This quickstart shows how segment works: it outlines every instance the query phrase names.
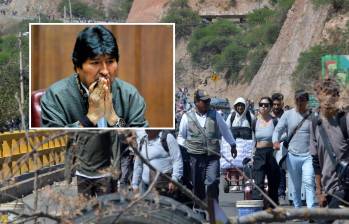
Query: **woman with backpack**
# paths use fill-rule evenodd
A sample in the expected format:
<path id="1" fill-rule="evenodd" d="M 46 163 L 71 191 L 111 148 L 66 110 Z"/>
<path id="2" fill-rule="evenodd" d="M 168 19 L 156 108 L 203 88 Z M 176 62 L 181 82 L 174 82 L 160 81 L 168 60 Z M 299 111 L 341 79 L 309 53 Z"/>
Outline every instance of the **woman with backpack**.
<path id="1" fill-rule="evenodd" d="M 139 149 L 141 156 L 149 161 L 157 170 L 170 176 L 176 181 L 180 180 L 183 174 L 183 164 L 180 150 L 175 138 L 172 134 L 164 130 L 146 130 L 146 135 L 141 138 L 139 145 Z M 141 184 L 141 192 L 144 192 L 148 189 L 149 185 L 153 180 L 155 176 L 155 172 L 149 169 L 147 165 L 143 163 L 141 159 L 137 156 L 135 160 L 132 182 L 132 187 L 134 192 L 139 192 L 139 188 Z M 155 188 L 160 194 L 167 196 L 173 196 L 176 190 L 174 184 L 159 176 L 158 180 L 156 181 Z"/>

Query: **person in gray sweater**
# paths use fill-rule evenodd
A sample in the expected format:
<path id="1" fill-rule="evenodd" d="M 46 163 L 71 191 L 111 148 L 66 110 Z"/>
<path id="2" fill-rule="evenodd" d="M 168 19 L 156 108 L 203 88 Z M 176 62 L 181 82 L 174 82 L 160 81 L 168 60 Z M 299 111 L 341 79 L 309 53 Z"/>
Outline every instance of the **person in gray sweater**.
<path id="1" fill-rule="evenodd" d="M 315 206 L 315 176 L 312 164 L 312 158 L 309 151 L 310 129 L 310 125 L 311 121 L 308 115 L 312 112 L 308 108 L 309 94 L 303 90 L 298 90 L 295 94 L 295 100 L 296 108 L 284 112 L 279 121 L 273 133 L 273 146 L 275 150 L 280 150 L 280 139 L 283 133 L 286 131 L 289 137 L 294 130 L 296 130 L 293 136 L 289 143 L 286 161 L 288 173 L 294 186 L 292 194 L 293 196 L 293 204 L 295 208 L 301 207 L 301 193 L 302 183 L 304 184 L 306 196 L 307 207 L 311 208 Z M 295 129 L 305 117 L 306 119 L 297 130 Z"/>
<path id="2" fill-rule="evenodd" d="M 328 152 L 325 148 L 329 146 L 324 141 L 324 136 L 321 135 L 319 129 L 323 126 L 329 142 L 332 146 L 337 161 L 344 161 L 349 162 L 349 142 L 348 135 L 349 129 L 347 124 L 349 123 L 349 114 L 339 110 L 337 105 L 340 95 L 340 87 L 335 79 L 327 79 L 317 81 L 314 88 L 320 103 L 319 114 L 316 119 L 313 119 L 313 123 L 311 128 L 310 143 L 310 151 L 313 157 L 313 165 L 315 170 L 316 180 L 316 194 L 321 207 L 328 205 L 329 208 L 339 208 L 339 206 L 344 204 L 339 198 L 349 201 L 349 187 L 339 180 L 336 170 L 336 166 L 332 160 Z M 347 170 L 347 177 L 349 172 L 348 170 Z"/>

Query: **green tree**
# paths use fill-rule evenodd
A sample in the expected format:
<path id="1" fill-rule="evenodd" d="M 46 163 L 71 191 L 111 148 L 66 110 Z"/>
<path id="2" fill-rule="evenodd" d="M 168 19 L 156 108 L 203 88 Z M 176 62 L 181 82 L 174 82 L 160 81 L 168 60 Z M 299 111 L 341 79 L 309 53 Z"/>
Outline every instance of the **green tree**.
<path id="1" fill-rule="evenodd" d="M 194 63 L 208 66 L 212 64 L 211 63 L 213 57 L 222 53 L 225 47 L 226 47 L 233 41 L 233 37 L 241 32 L 240 28 L 232 22 L 227 20 L 219 20 L 216 22 L 208 25 L 204 27 L 199 28 L 195 30 L 188 44 L 188 50 Z"/>
<path id="2" fill-rule="evenodd" d="M 111 18 L 121 20 L 123 21 L 127 19 L 128 15 L 133 3 L 133 0 L 121 0 L 113 2 L 110 8 L 108 8 L 109 12 L 109 18 Z"/>
<path id="3" fill-rule="evenodd" d="M 334 41 L 328 42 L 324 42 L 314 46 L 300 55 L 296 69 L 292 76 L 292 84 L 294 89 L 303 88 L 307 89 L 312 86 L 310 84 L 319 78 L 321 73 L 321 57 L 325 55 L 347 55 L 349 51 L 349 22 L 346 27 L 343 31 L 337 30 L 333 31 L 330 37 Z"/>
<path id="4" fill-rule="evenodd" d="M 235 42 L 231 42 L 227 47 L 225 47 L 221 54 L 217 55 L 213 58 L 213 67 L 215 71 L 220 72 L 225 71 L 225 78 L 228 83 L 237 82 L 239 73 L 243 66 L 243 64 L 245 60 L 248 49 Z"/>
<path id="5" fill-rule="evenodd" d="M 259 9 L 255 10 L 247 15 L 247 20 L 248 24 L 252 26 L 257 25 L 269 23 L 271 22 L 276 13 L 275 11 L 267 7 L 266 7 Z"/>
<path id="6" fill-rule="evenodd" d="M 0 64 L 1 68 L 0 73 L 0 78 L 1 82 L 0 89 L 0 126 L 4 125 L 8 121 L 19 118 L 20 116 L 18 108 L 18 103 L 15 98 L 16 92 L 18 97 L 20 97 L 20 93 L 19 70 L 19 51 L 18 47 L 13 47 L 18 45 L 18 39 L 16 35 L 5 35 L 0 37 Z M 28 37 L 22 37 L 23 66 L 24 84 L 24 100 L 25 98 L 24 107 L 24 114 L 27 115 L 28 113 L 28 73 Z"/>
<path id="7" fill-rule="evenodd" d="M 171 8 L 167 13 L 162 19 L 161 22 L 168 23 L 175 23 L 176 27 L 176 39 L 178 40 L 181 38 L 185 38 L 189 36 L 192 32 L 193 29 L 200 24 L 201 19 L 197 13 L 193 11 L 189 8 Z"/>

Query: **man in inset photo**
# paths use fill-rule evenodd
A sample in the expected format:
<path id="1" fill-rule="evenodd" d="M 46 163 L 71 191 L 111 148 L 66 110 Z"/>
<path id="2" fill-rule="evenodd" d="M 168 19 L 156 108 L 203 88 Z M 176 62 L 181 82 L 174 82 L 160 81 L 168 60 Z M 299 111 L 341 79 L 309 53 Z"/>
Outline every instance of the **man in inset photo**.
<path id="1" fill-rule="evenodd" d="M 31 127 L 97 128 L 150 127 L 163 128 L 174 128 L 173 102 L 174 96 L 173 92 L 174 72 L 173 61 L 174 41 L 173 24 L 142 25 L 108 24 L 95 24 L 77 25 L 65 24 L 61 25 L 31 24 L 31 90 L 33 91 L 31 99 Z M 42 95 L 37 95 L 38 91 Z"/>
<path id="2" fill-rule="evenodd" d="M 77 37 L 72 57 L 75 73 L 69 77 L 55 83 L 49 87 L 41 99 L 41 126 L 46 127 L 147 127 L 147 122 L 144 116 L 146 107 L 144 99 L 138 92 L 136 88 L 130 84 L 115 77 L 118 68 L 119 56 L 118 46 L 115 38 L 111 32 L 103 26 L 99 25 L 100 26 L 88 27 L 81 31 Z"/>

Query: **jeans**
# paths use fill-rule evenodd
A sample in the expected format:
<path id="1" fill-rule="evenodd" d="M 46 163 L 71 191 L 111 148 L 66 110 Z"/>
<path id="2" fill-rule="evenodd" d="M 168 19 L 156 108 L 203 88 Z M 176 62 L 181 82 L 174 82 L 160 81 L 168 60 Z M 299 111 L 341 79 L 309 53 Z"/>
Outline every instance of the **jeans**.
<path id="1" fill-rule="evenodd" d="M 295 208 L 299 208 L 302 206 L 301 199 L 301 193 L 302 183 L 304 184 L 305 192 L 307 207 L 311 208 L 315 207 L 315 175 L 314 170 L 312 164 L 312 155 L 304 156 L 298 156 L 291 153 L 288 153 L 286 160 L 287 165 L 287 169 L 289 173 L 289 176 L 292 180 L 294 187 L 294 191 L 292 192 L 293 196 L 293 203 Z"/>
<path id="2" fill-rule="evenodd" d="M 134 160 L 133 159 L 134 156 L 132 155 L 126 155 L 121 157 L 121 176 L 119 181 L 120 183 L 120 188 L 123 189 L 127 190 L 128 186 L 131 181 L 132 177 Z"/>
<path id="3" fill-rule="evenodd" d="M 285 196 L 286 194 L 285 195 L 286 187 L 286 173 L 285 169 L 284 169 L 280 167 L 280 182 L 278 191 L 278 195 L 281 196 Z"/>

